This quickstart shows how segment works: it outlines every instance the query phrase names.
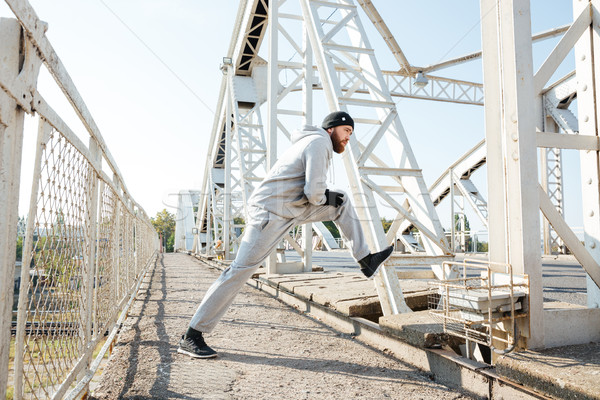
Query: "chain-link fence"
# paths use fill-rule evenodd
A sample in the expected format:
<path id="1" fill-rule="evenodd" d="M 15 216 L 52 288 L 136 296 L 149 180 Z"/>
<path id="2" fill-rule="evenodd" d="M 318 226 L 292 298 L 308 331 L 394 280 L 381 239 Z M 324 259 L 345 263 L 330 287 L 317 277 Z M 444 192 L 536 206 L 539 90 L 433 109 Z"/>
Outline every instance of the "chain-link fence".
<path id="1" fill-rule="evenodd" d="M 81 397 L 111 341 L 156 253 L 159 239 L 147 215 L 128 193 L 118 169 L 88 111 L 46 37 L 40 33 L 44 26 L 26 0 L 6 0 L 17 19 L 0 19 L 0 150 L 3 156 L 0 162 L 0 196 L 9 199 L 0 216 L 0 252 L 3 308 L 0 336 L 0 397 L 23 399 L 70 398 Z M 43 62 L 80 117 L 89 137 L 89 147 L 83 143 L 45 101 L 36 89 L 37 73 Z M 15 274 L 15 242 L 9 222 L 18 214 L 19 184 L 32 185 L 23 247 L 20 285 L 12 285 Z M 32 152 L 30 148 L 21 150 L 24 113 L 38 117 L 39 126 L 33 165 L 33 182 L 21 182 L 21 151 Z M 102 169 L 103 163 L 113 172 L 112 178 Z M 4 157 L 12 153 L 18 157 Z"/>

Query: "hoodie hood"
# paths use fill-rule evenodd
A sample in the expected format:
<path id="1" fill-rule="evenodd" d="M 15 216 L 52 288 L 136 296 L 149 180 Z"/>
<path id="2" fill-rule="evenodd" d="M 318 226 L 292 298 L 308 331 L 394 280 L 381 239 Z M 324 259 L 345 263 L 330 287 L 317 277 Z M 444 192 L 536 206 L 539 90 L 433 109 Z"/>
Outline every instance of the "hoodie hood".
<path id="1" fill-rule="evenodd" d="M 320 127 L 308 125 L 303 125 L 302 129 L 292 132 L 291 136 L 291 140 L 292 144 L 296 143 L 300 140 L 307 137 L 314 135 L 322 136 L 326 138 L 331 142 L 329 133 Z"/>
<path id="2" fill-rule="evenodd" d="M 333 146 L 329 133 L 320 127 L 305 125 L 302 129 L 294 131 L 291 135 L 292 146 L 285 151 L 271 168 L 265 178 L 253 192 L 247 204 L 262 208 L 279 216 L 287 218 L 294 218 L 306 211 L 309 204 L 316 205 L 322 205 L 326 202 L 325 194 L 327 173 L 333 153 Z"/>

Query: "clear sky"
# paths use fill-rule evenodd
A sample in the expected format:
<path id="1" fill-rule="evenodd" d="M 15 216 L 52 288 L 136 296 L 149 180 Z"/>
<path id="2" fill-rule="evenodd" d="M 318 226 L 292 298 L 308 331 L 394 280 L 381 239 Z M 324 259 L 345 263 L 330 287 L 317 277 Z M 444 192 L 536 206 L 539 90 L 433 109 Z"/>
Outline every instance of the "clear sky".
<path id="1" fill-rule="evenodd" d="M 222 75 L 219 66 L 228 49 L 239 2 L 229 0 L 218 2 L 179 0 L 54 0 L 50 1 L 30 0 L 39 17 L 49 24 L 47 35 L 85 101 L 123 175 L 129 191 L 151 217 L 164 208 L 175 213 L 176 197 L 172 195 L 183 189 L 201 189 L 202 177 Z M 373 0 L 412 65 L 428 65 L 481 49 L 479 2 L 438 0 L 398 1 Z M 484 137 L 483 107 L 397 98 L 398 111 L 427 184 L 431 184 L 450 164 Z M 571 2 L 566 0 L 533 0 L 532 5 L 532 31 L 536 33 L 570 23 L 572 19 Z M 43 67 L 38 90 L 81 137 L 87 137 L 83 128 Z M 398 70 L 398 65 L 368 19 L 361 14 L 382 70 Z M 475 61 L 464 66 L 438 71 L 437 75 L 482 82 L 481 62 Z M 26 134 L 22 188 L 29 191 L 35 126 L 29 122 Z M 565 174 L 575 176 L 565 183 L 568 189 L 579 185 L 577 155 L 565 155 Z M 558 40 L 552 39 L 534 45 L 534 59 L 537 69 Z M 567 198 L 567 219 L 575 226 L 581 226 L 580 199 L 575 198 L 569 207 Z M 473 178 L 485 197 L 485 168 Z M 0 1 L 0 17 L 13 17 L 5 3 Z M 450 218 L 441 207 L 440 218 L 444 227 L 449 227 Z M 566 73 L 573 64 L 568 60 L 557 76 Z M 27 193 L 23 198 L 20 214 L 25 215 Z M 473 228 L 481 226 L 471 216 Z"/>

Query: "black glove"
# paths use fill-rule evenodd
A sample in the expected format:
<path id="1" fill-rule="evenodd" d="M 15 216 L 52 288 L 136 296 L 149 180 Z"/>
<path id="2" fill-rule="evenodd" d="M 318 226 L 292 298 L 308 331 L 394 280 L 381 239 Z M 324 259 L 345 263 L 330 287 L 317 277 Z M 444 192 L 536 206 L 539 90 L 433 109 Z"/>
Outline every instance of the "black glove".
<path id="1" fill-rule="evenodd" d="M 326 188 L 325 193 L 326 200 L 324 204 L 325 205 L 329 205 L 333 206 L 338 207 L 343 204 L 344 198 L 344 194 L 340 192 L 330 191 Z"/>

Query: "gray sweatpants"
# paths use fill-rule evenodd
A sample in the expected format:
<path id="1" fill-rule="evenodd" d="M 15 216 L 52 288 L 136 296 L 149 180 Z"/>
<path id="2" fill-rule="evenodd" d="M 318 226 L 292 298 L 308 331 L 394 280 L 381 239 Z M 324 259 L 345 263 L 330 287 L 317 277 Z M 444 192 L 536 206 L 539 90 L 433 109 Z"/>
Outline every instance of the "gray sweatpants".
<path id="1" fill-rule="evenodd" d="M 355 260 L 359 260 L 367 256 L 370 252 L 364 238 L 363 230 L 353 207 L 346 194 L 343 204 L 339 207 L 309 205 L 304 213 L 295 218 L 284 218 L 257 207 L 251 206 L 249 212 L 249 220 L 246 225 L 243 238 L 236 257 L 229 267 L 224 270 L 220 276 L 207 291 L 190 324 L 192 328 L 205 333 L 212 331 L 233 301 L 240 289 L 275 248 L 285 234 L 295 226 L 305 223 L 331 220 L 336 222 Z"/>

